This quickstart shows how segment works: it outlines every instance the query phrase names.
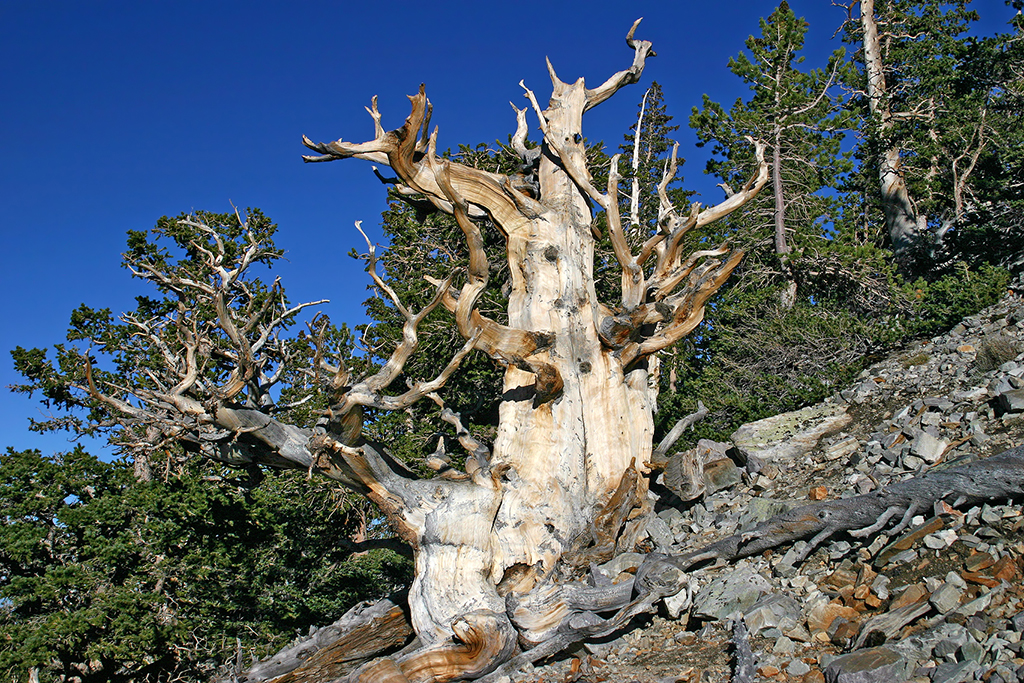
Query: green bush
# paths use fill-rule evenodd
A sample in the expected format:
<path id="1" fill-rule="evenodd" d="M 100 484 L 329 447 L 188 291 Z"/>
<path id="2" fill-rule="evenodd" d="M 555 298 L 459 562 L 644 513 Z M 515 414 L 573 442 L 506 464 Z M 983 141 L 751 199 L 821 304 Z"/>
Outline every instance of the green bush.
<path id="1" fill-rule="evenodd" d="M 907 323 L 904 330 L 905 336 L 912 338 L 935 335 L 949 329 L 965 318 L 998 301 L 1006 292 L 1011 276 L 1005 269 L 986 264 L 973 271 L 964 262 L 957 262 L 948 273 L 932 281 L 921 278 L 903 287 L 904 294 L 913 302 L 913 316 Z"/>
<path id="2" fill-rule="evenodd" d="M 271 653 L 313 625 L 329 624 L 360 599 L 375 598 L 409 581 L 409 562 L 389 551 L 374 551 L 353 560 L 345 537 L 360 522 L 359 510 L 326 486 L 311 486 L 302 474 L 270 475 L 260 482 L 209 463 L 195 463 L 186 471 L 165 481 L 137 482 L 124 462 L 105 463 L 79 449 L 49 458 L 34 450 L 0 454 L 0 504 L 5 512 L 0 523 L 0 671 L 7 680 L 26 681 L 34 668 L 43 683 L 77 677 L 84 681 L 206 681 L 219 663 L 240 651 L 244 661 Z"/>

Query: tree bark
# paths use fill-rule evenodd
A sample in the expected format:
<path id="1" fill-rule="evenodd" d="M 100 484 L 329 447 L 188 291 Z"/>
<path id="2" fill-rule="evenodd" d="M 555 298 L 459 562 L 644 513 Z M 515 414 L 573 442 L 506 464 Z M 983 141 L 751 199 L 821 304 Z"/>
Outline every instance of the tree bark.
<path id="1" fill-rule="evenodd" d="M 894 252 L 898 258 L 906 257 L 919 247 L 927 228 L 927 217 L 918 214 L 902 173 L 900 157 L 902 149 L 884 139 L 893 128 L 894 120 L 888 96 L 880 41 L 873 0 L 861 0 L 860 17 L 863 34 L 864 57 L 867 81 L 869 112 L 877 121 L 879 137 L 882 141 L 883 147 L 879 157 L 879 182 L 884 213 L 889 236 Z"/>
<path id="2" fill-rule="evenodd" d="M 795 305 L 797 285 L 792 273 L 789 256 L 791 249 L 787 242 L 785 214 L 785 199 L 782 176 L 782 153 L 781 149 L 782 141 L 782 135 L 781 126 L 775 125 L 772 158 L 772 179 L 774 198 L 774 208 L 773 212 L 774 226 L 774 239 L 775 253 L 779 260 L 785 281 L 785 287 L 780 296 L 780 302 L 783 309 L 788 310 Z"/>

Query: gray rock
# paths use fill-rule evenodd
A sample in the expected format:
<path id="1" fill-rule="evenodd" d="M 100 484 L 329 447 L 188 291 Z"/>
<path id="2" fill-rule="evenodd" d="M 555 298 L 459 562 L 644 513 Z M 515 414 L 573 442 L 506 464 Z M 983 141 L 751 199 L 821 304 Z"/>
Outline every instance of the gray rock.
<path id="1" fill-rule="evenodd" d="M 910 665 L 906 659 L 886 647 L 876 647 L 858 650 L 833 660 L 825 669 L 825 676 L 827 683 L 894 683 L 905 680 Z"/>
<path id="2" fill-rule="evenodd" d="M 1016 389 L 1009 376 L 1000 376 L 991 381 L 988 386 L 988 390 L 991 395 L 999 395 L 1005 392 L 1012 391 Z"/>
<path id="3" fill-rule="evenodd" d="M 982 506 L 981 515 L 982 521 L 988 524 L 993 524 L 1001 520 L 1002 516 L 1000 512 L 994 509 L 986 503 Z"/>
<path id="4" fill-rule="evenodd" d="M 892 565 L 897 565 L 915 561 L 919 556 L 917 551 L 913 549 L 909 549 L 899 553 L 891 558 L 888 562 Z"/>
<path id="5" fill-rule="evenodd" d="M 930 596 L 929 601 L 936 610 L 941 614 L 947 614 L 959 606 L 959 602 L 962 596 L 962 591 L 956 586 L 951 583 L 944 583 Z"/>
<path id="6" fill-rule="evenodd" d="M 944 439 L 936 437 L 926 432 L 920 432 L 916 437 L 911 447 L 911 452 L 929 464 L 935 463 L 943 453 L 948 445 Z"/>
<path id="7" fill-rule="evenodd" d="M 956 613 L 969 617 L 983 612 L 988 609 L 995 591 L 985 594 L 966 604 L 957 609 Z M 997 592 L 1002 589 L 996 589 Z"/>
<path id="8" fill-rule="evenodd" d="M 784 635 L 783 637 L 778 638 L 772 648 L 772 652 L 775 654 L 786 655 L 792 655 L 795 651 L 795 645 L 794 641 Z"/>
<path id="9" fill-rule="evenodd" d="M 998 398 L 1000 406 L 1005 412 L 1015 413 L 1024 411 L 1024 389 L 1016 389 L 999 394 Z"/>
<path id="10" fill-rule="evenodd" d="M 910 661 L 923 661 L 933 657 L 942 659 L 935 651 L 946 652 L 952 647 L 951 659 L 955 659 L 955 652 L 970 639 L 966 628 L 960 625 L 951 623 L 942 623 L 935 627 L 911 634 L 908 638 L 885 645 Z M 944 641 L 948 642 L 939 647 Z"/>
<path id="11" fill-rule="evenodd" d="M 657 516 L 665 521 L 670 527 L 681 526 L 684 521 L 684 516 L 677 508 L 671 507 L 667 507 L 659 512 Z"/>
<path id="12" fill-rule="evenodd" d="M 755 457 L 767 462 L 791 460 L 809 452 L 815 447 L 823 435 L 838 430 L 852 421 L 846 406 L 825 404 L 814 406 L 771 417 L 741 426 L 729 439 L 746 458 Z"/>
<path id="13" fill-rule="evenodd" d="M 953 391 L 950 397 L 957 402 L 979 402 L 985 400 L 989 397 L 989 393 L 987 387 L 976 387 L 969 389 Z"/>
<path id="14" fill-rule="evenodd" d="M 975 640 L 969 639 L 958 649 L 958 658 L 962 661 L 972 661 L 980 663 L 985 654 L 985 650 L 983 646 Z"/>
<path id="15" fill-rule="evenodd" d="M 933 657 L 940 659 L 946 659 L 950 660 L 955 659 L 955 654 L 966 639 L 966 637 L 962 643 L 952 639 L 944 639 L 935 644 L 933 651 Z"/>
<path id="16" fill-rule="evenodd" d="M 796 627 L 802 618 L 801 605 L 792 597 L 782 593 L 775 593 L 763 597 L 745 612 L 744 621 L 750 634 L 755 635 L 764 629 L 771 628 L 777 628 L 783 631 L 787 631 Z"/>
<path id="17" fill-rule="evenodd" d="M 698 592 L 694 599 L 693 615 L 701 619 L 720 621 L 737 611 L 744 611 L 753 605 L 761 596 L 766 594 L 771 590 L 771 586 L 765 578 L 748 568 L 741 568 L 720 577 Z"/>
<path id="18" fill-rule="evenodd" d="M 860 450 L 860 442 L 854 436 L 848 436 L 832 444 L 825 449 L 825 460 L 832 461 L 847 457 Z"/>
<path id="19" fill-rule="evenodd" d="M 786 669 L 787 673 L 790 677 L 797 678 L 801 677 L 810 672 L 810 666 L 800 659 L 794 659 Z"/>
<path id="20" fill-rule="evenodd" d="M 691 605 L 691 598 L 685 589 L 675 594 L 664 598 L 663 601 L 668 616 L 672 619 L 680 619 L 681 617 Z"/>
<path id="21" fill-rule="evenodd" d="M 707 439 L 700 439 L 697 444 L 697 452 L 704 462 L 710 462 L 728 457 L 728 453 L 732 446 L 730 442 L 719 442 Z"/>
<path id="22" fill-rule="evenodd" d="M 980 666 L 973 660 L 959 663 L 943 663 L 938 665 L 935 671 L 932 675 L 932 683 L 962 683 L 969 680 L 969 676 Z"/>
<path id="23" fill-rule="evenodd" d="M 1015 631 L 1020 632 L 1024 632 L 1024 612 L 1020 612 L 1012 617 L 1010 620 L 1012 626 Z"/>
<path id="24" fill-rule="evenodd" d="M 878 574 L 873 581 L 871 585 L 871 589 L 879 599 L 886 600 L 889 598 L 888 584 L 890 583 L 890 578 L 883 574 Z"/>
<path id="25" fill-rule="evenodd" d="M 651 539 L 659 549 L 667 549 L 674 541 L 674 535 L 668 523 L 659 516 L 652 516 L 648 521 L 646 526 L 647 532 Z"/>
<path id="26" fill-rule="evenodd" d="M 729 488 L 742 482 L 742 472 L 729 457 L 706 463 L 704 467 L 704 478 L 707 495 L 721 490 Z"/>
<path id="27" fill-rule="evenodd" d="M 954 403 L 947 399 L 942 397 L 925 397 L 922 401 L 922 405 L 925 406 L 934 407 L 941 411 L 945 412 L 950 410 L 954 407 Z"/>

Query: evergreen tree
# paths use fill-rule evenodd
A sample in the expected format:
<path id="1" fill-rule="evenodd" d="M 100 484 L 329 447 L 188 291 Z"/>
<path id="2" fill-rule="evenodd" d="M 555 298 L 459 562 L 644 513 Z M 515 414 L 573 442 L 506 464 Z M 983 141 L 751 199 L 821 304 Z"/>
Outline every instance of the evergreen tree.
<path id="1" fill-rule="evenodd" d="M 820 250 L 828 239 L 835 216 L 833 189 L 850 166 L 840 148 L 846 117 L 840 113 L 830 91 L 843 62 L 843 50 L 834 52 L 825 69 L 799 70 L 807 25 L 783 2 L 770 16 L 760 21 L 761 36 L 747 38 L 746 51 L 729 60 L 728 69 L 750 87 L 749 99 L 739 98 L 728 111 L 705 95 L 702 109 L 695 108 L 689 122 L 703 146 L 710 144 L 714 154 L 705 172 L 719 176 L 727 195 L 742 177 L 742 168 L 749 163 L 750 148 L 743 138 L 761 139 L 768 145 L 772 169 L 771 191 L 762 193 L 752 210 L 730 221 L 730 227 L 756 246 L 766 241 L 773 245 L 774 258 L 765 262 L 764 269 L 779 275 L 767 278 L 781 288 L 780 299 L 785 309 L 796 303 L 798 273 L 792 264 L 800 252 Z M 747 259 L 764 259 L 757 251 Z"/>
<path id="2" fill-rule="evenodd" d="M 302 475 L 252 476 L 207 462 L 193 461 L 174 475 L 138 482 L 130 462 L 105 463 L 79 449 L 48 458 L 33 450 L 0 454 L 0 503 L 5 511 L 0 524 L 0 671 L 8 680 L 71 681 L 204 681 L 223 664 L 244 663 L 282 647 L 298 631 L 333 621 L 358 600 L 380 595 L 407 580 L 408 564 L 388 550 L 350 559 L 352 544 L 344 537 L 361 523 L 361 510 L 325 482 L 311 486 Z"/>
<path id="3" fill-rule="evenodd" d="M 66 340 L 49 350 L 17 348 L 11 355 L 27 381 L 14 390 L 40 396 L 59 416 L 33 423 L 33 428 L 103 436 L 124 458 L 108 465 L 79 450 L 49 459 L 33 451 L 2 456 L 0 503 L 7 512 L 0 526 L 0 598 L 7 649 L 0 658 L 0 667 L 20 681 L 34 668 L 41 677 L 74 675 L 88 680 L 203 680 L 240 638 L 245 659 L 292 638 L 296 631 L 333 621 L 358 600 L 381 595 L 403 582 L 407 565 L 394 555 L 353 560 L 351 554 L 376 530 L 365 502 L 306 476 L 276 472 L 273 466 L 245 465 L 245 454 L 267 439 L 286 438 L 289 432 L 263 432 L 267 415 L 287 415 L 295 434 L 308 434 L 327 409 L 323 370 L 339 355 L 358 371 L 363 361 L 350 357 L 353 341 L 348 330 L 321 318 L 296 334 L 291 331 L 304 305 L 291 305 L 279 280 L 267 281 L 266 272 L 283 253 L 272 242 L 277 227 L 256 209 L 246 215 L 202 213 L 160 220 L 153 232 L 130 231 L 124 261 L 132 273 L 155 287 L 136 298 L 136 309 L 120 316 L 83 305 L 73 312 Z M 175 439 L 160 437 L 171 411 L 212 400 L 223 401 L 225 414 L 258 420 L 232 434 L 194 417 L 174 423 Z M 241 472 L 224 468 L 217 461 L 243 467 Z M 144 413 L 137 407 L 144 401 L 155 408 Z M 211 461 L 195 461 L 196 452 L 206 454 Z"/>
<path id="4" fill-rule="evenodd" d="M 968 226 L 968 213 L 980 208 L 979 195 L 990 194 L 993 170 L 1003 165 L 1000 139 L 1007 133 L 1014 139 L 1014 126 L 1007 126 L 1007 97 L 1018 77 L 1005 68 L 1017 49 L 1007 37 L 979 40 L 966 36 L 971 23 L 979 18 L 966 0 L 954 2 L 895 0 L 863 0 L 858 20 L 845 23 L 845 40 L 858 46 L 855 58 L 856 70 L 847 74 L 847 83 L 854 95 L 851 109 L 858 117 L 861 137 L 858 187 L 864 192 L 868 224 L 885 224 L 887 238 L 906 273 L 938 276 L 957 255 L 942 251 L 948 231 Z"/>
<path id="5" fill-rule="evenodd" d="M 995 36 L 970 41 L 965 55 L 963 72 L 971 81 L 966 85 L 978 94 L 980 114 L 973 126 L 964 127 L 961 137 L 967 136 L 950 166 L 956 177 L 965 181 L 953 185 L 955 210 L 959 218 L 957 228 L 946 239 L 946 258 L 962 260 L 973 267 L 988 263 L 1019 271 L 1024 265 L 1024 15 L 1018 12 L 1011 22 L 1011 31 Z M 1022 4 L 1019 0 L 1013 4 L 1019 11 Z"/>
<path id="6" fill-rule="evenodd" d="M 628 182 L 629 192 L 623 192 L 620 201 L 623 205 L 623 217 L 627 216 L 631 227 L 628 234 L 640 243 L 656 232 L 659 216 L 658 187 L 662 180 L 675 143 L 673 136 L 680 126 L 671 124 L 673 118 L 667 111 L 662 86 L 654 80 L 638 106 L 638 119 L 630 128 L 620 149 L 623 155 L 624 175 Z M 672 180 L 667 189 L 670 198 L 676 206 L 685 206 L 693 192 L 682 189 L 683 175 L 677 174 Z M 680 167 L 685 160 L 680 159 L 676 161 Z"/>

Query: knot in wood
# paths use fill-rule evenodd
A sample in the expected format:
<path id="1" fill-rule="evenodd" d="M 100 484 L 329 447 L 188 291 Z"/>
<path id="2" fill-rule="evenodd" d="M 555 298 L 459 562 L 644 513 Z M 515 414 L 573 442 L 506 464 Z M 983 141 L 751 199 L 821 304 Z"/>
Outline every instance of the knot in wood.
<path id="1" fill-rule="evenodd" d="M 553 263 L 558 259 L 559 251 L 557 247 L 553 245 L 549 245 L 543 252 L 544 258 L 548 261 Z"/>

